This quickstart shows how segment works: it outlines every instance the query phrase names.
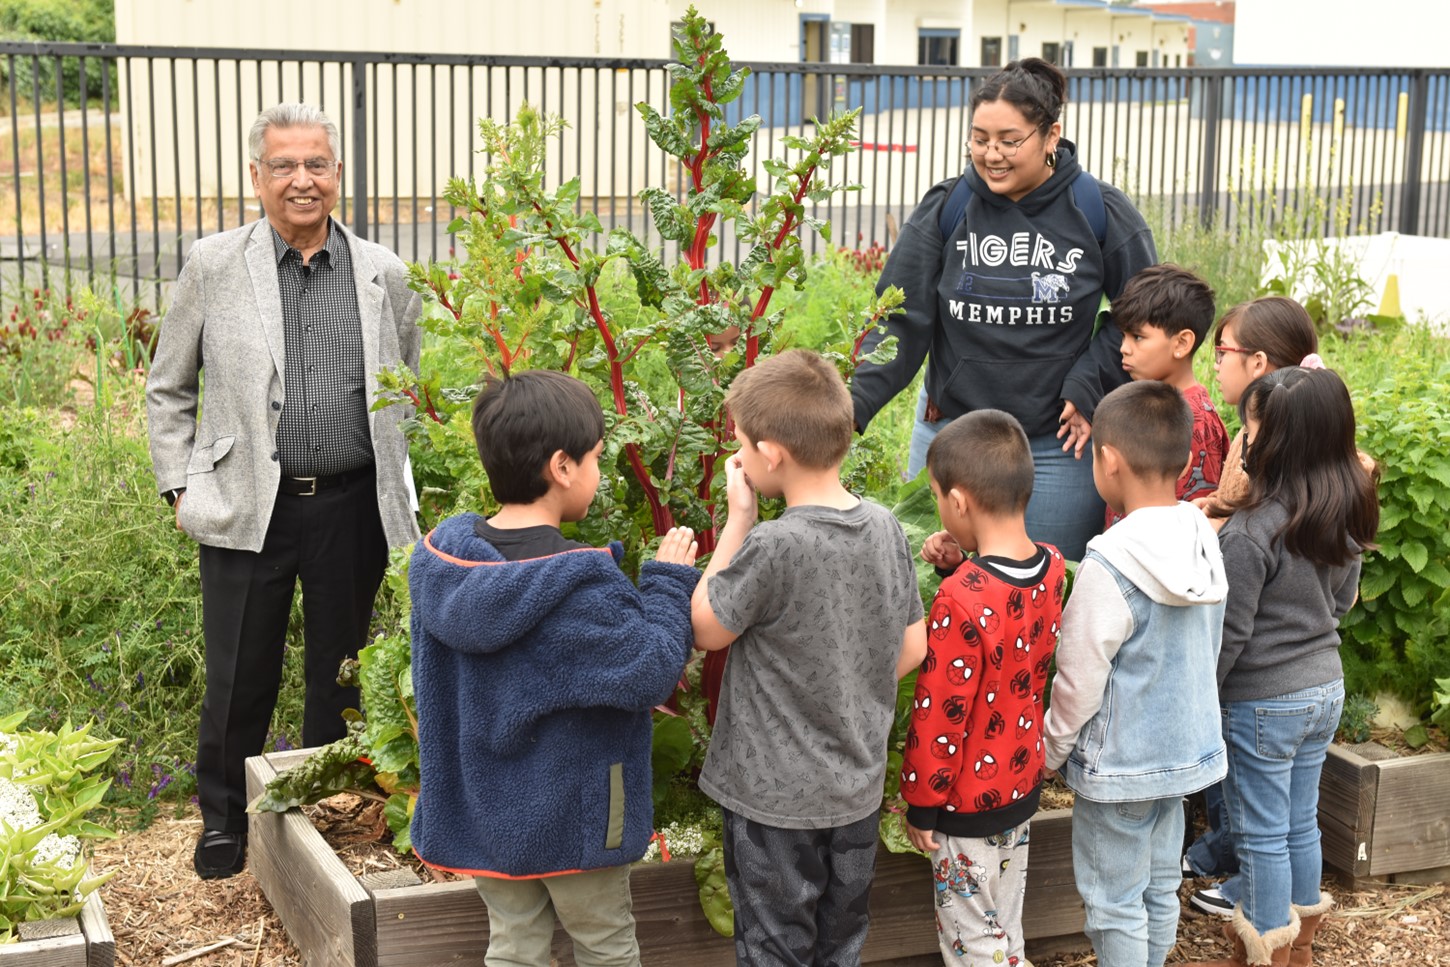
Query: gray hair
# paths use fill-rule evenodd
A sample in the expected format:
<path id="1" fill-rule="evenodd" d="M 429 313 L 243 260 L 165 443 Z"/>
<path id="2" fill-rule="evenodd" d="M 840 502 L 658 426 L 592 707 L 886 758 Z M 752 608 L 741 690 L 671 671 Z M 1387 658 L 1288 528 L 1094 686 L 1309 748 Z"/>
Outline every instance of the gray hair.
<path id="1" fill-rule="evenodd" d="M 334 159 L 341 158 L 341 143 L 338 129 L 332 120 L 321 110 L 311 105 L 297 102 L 284 102 L 262 112 L 255 120 L 250 130 L 248 143 L 251 161 L 260 161 L 264 136 L 267 130 L 273 128 L 321 127 L 326 135 Z"/>

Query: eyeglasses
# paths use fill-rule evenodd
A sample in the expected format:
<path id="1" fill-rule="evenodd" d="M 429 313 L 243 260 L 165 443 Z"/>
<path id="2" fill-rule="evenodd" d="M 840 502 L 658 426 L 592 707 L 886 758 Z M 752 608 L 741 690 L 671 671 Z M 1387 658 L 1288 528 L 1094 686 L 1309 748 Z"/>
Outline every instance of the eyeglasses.
<path id="1" fill-rule="evenodd" d="M 1220 346 L 1215 347 L 1214 354 L 1215 364 L 1222 363 L 1225 353 L 1234 353 L 1252 355 L 1259 351 L 1243 347 Z"/>
<path id="2" fill-rule="evenodd" d="M 985 154 L 994 146 L 1001 157 L 1008 158 L 1014 157 L 1025 142 L 1039 132 L 1035 128 L 1031 133 L 1022 138 L 1014 140 L 992 140 L 974 137 L 969 140 L 968 146 L 974 153 Z"/>
<path id="3" fill-rule="evenodd" d="M 304 167 L 310 176 L 316 179 L 328 179 L 336 172 L 338 161 L 321 158 L 313 158 L 302 161 L 284 158 L 277 158 L 259 162 L 272 178 L 282 179 L 292 176 L 300 165 Z"/>

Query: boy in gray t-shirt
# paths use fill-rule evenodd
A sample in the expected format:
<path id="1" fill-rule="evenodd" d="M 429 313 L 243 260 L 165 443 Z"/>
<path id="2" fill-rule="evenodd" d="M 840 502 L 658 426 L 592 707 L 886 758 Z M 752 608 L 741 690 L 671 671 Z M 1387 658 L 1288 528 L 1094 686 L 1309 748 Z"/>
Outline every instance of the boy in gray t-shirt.
<path id="1" fill-rule="evenodd" d="M 730 647 L 711 744 L 699 786 L 724 807 L 725 867 L 734 909 L 737 962 L 744 964 L 858 962 L 868 925 L 866 902 L 873 874 L 887 739 L 895 708 L 896 680 L 919 664 L 926 652 L 925 627 L 911 551 L 903 531 L 888 510 L 848 493 L 838 475 L 853 435 L 853 413 L 849 393 L 833 365 L 814 353 L 792 349 L 736 376 L 726 400 L 741 449 L 726 462 L 728 517 L 691 605 L 696 647 L 711 651 Z M 786 510 L 778 519 L 757 524 L 757 495 L 785 498 Z"/>

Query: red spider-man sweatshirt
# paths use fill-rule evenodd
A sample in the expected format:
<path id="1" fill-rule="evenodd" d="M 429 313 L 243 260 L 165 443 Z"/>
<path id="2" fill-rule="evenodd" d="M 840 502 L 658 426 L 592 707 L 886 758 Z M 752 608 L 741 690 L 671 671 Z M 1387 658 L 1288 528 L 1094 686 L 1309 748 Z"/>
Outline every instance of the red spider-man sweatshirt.
<path id="1" fill-rule="evenodd" d="M 1042 695 L 1060 627 L 1065 576 L 1064 560 L 1055 547 L 1038 543 L 1039 553 L 1027 562 L 988 557 L 967 560 L 939 587 L 929 617 L 929 646 L 916 683 L 913 719 L 908 733 L 900 789 L 908 805 L 907 818 L 913 826 L 954 836 L 984 838 L 1029 820 L 1038 807 L 1043 761 L 1041 726 L 1043 715 Z"/>

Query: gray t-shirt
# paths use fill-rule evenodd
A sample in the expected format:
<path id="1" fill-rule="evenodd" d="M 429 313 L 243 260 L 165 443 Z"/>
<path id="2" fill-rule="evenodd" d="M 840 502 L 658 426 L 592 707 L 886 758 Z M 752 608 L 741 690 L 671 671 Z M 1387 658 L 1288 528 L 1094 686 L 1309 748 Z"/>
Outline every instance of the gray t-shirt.
<path id="1" fill-rule="evenodd" d="M 906 628 L 924 617 L 911 551 L 902 528 L 887 509 L 865 500 L 849 511 L 817 506 L 789 507 L 778 519 L 757 524 L 728 566 L 709 580 L 708 593 L 715 615 L 724 627 L 741 634 L 731 647 L 723 679 L 720 707 L 699 786 L 722 806 L 749 819 L 778 828 L 817 829 L 845 825 L 863 819 L 880 806 L 886 763 L 886 744 L 895 709 L 897 664 Z"/>

